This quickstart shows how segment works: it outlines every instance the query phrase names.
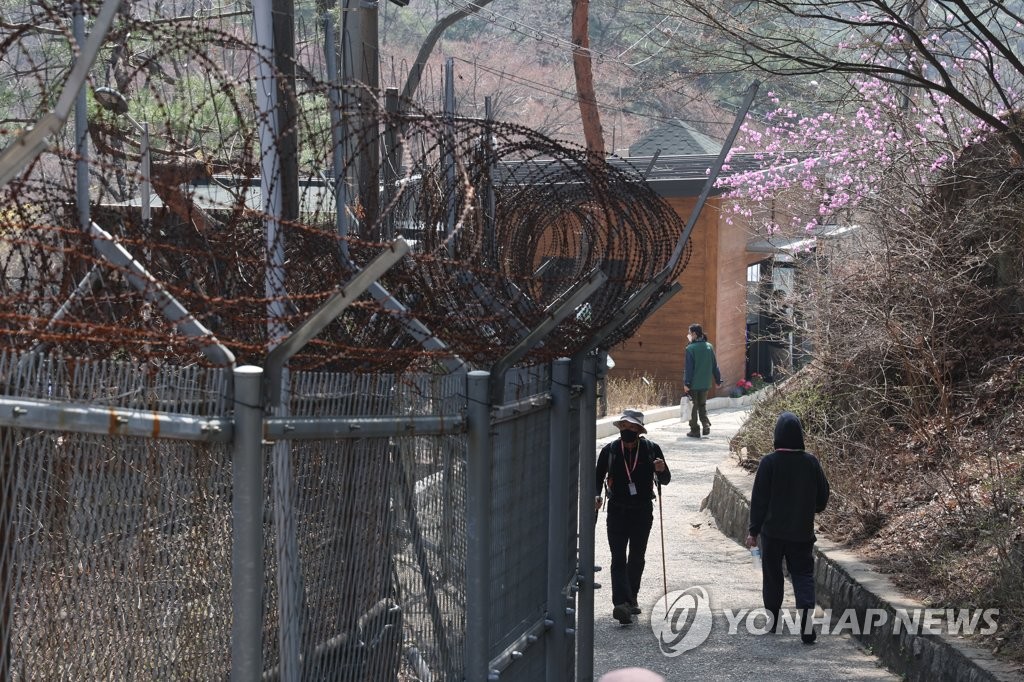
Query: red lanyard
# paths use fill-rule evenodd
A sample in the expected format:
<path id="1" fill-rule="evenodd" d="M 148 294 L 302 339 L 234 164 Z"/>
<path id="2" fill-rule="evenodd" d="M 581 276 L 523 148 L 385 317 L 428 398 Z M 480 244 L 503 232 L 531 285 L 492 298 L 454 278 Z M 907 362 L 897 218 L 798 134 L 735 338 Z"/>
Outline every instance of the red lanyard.
<path id="1" fill-rule="evenodd" d="M 627 465 L 626 454 L 624 445 L 620 439 L 620 449 L 622 453 L 624 467 L 626 471 L 628 481 L 632 483 L 631 473 L 636 467 L 638 462 L 640 445 L 638 440 L 637 443 L 636 451 L 634 456 L 632 466 Z"/>

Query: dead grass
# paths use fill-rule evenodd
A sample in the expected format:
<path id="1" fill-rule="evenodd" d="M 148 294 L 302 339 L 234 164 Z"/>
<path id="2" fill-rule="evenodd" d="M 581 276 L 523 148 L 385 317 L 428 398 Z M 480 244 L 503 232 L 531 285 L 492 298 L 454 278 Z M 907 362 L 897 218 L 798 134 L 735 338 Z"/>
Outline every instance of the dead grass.
<path id="1" fill-rule="evenodd" d="M 606 384 L 607 402 L 608 406 L 607 411 L 608 416 L 621 414 L 623 409 L 637 409 L 642 410 L 671 405 L 678 403 L 679 396 L 675 394 L 675 389 L 671 382 L 661 381 L 639 374 L 634 375 L 609 377 Z"/>

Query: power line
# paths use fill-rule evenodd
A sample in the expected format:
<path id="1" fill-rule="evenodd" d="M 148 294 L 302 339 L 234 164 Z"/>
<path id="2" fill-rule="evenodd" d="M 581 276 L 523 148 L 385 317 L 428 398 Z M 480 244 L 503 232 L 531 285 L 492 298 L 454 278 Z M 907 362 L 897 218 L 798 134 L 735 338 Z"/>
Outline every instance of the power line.
<path id="1" fill-rule="evenodd" d="M 572 41 L 524 23 L 520 20 L 511 18 L 496 12 L 486 7 L 480 7 L 475 11 L 475 16 L 486 19 L 485 14 L 490 16 L 489 23 L 534 40 L 551 45 L 557 48 L 574 51 L 578 48 Z M 612 54 L 589 47 L 588 51 L 598 62 L 607 61 L 628 67 L 629 65 Z M 469 0 L 461 4 L 455 0 L 446 0 L 448 5 L 457 10 L 467 10 L 471 8 L 478 8 L 477 4 Z"/>
<path id="2" fill-rule="evenodd" d="M 453 55 L 454 59 L 499 77 L 569 101 L 577 102 L 578 98 L 575 92 L 558 88 L 548 83 L 538 82 L 525 77 L 516 75 L 473 61 Z M 702 124 L 720 124 L 722 121 L 712 121 L 700 119 L 684 119 L 674 116 L 661 116 L 654 114 L 644 114 L 621 107 L 598 102 L 598 106 L 606 111 L 622 113 L 643 119 L 663 123 L 673 123 L 678 120 L 688 123 Z"/>
<path id="3" fill-rule="evenodd" d="M 576 47 L 571 41 L 485 7 L 481 7 L 471 0 L 444 0 L 448 6 L 457 11 L 474 10 L 472 16 L 513 33 L 544 44 L 548 44 L 560 50 L 574 51 Z M 579 100 L 575 91 L 564 90 L 550 84 L 539 82 L 484 65 L 479 62 L 452 55 L 455 59 L 498 77 L 574 103 Z M 590 48 L 589 52 L 598 63 L 609 62 L 641 77 L 651 77 L 651 72 L 637 67 L 650 59 L 653 55 L 632 64 L 621 58 L 653 33 L 669 17 L 663 17 L 661 22 L 618 55 Z M 659 123 L 671 123 L 678 121 L 694 124 L 720 125 L 722 120 L 709 120 L 641 113 L 619 106 L 597 103 L 601 109 Z M 719 106 L 712 101 L 712 106 Z"/>

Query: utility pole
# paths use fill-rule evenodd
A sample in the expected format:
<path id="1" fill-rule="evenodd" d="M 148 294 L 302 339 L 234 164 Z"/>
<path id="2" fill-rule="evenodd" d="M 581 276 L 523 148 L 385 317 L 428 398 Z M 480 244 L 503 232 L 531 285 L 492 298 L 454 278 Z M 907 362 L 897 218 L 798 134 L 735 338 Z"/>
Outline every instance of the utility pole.
<path id="1" fill-rule="evenodd" d="M 297 129 L 298 122 L 296 97 L 294 19 L 294 0 L 272 0 L 272 13 L 274 56 L 274 66 L 277 72 L 277 92 L 279 137 L 277 143 L 279 152 L 281 197 L 280 218 L 285 225 L 298 220 L 300 199 L 299 188 L 298 138 Z"/>
<path id="2" fill-rule="evenodd" d="M 376 93 L 379 88 L 378 0 L 343 0 L 342 57 L 342 80 L 345 84 L 356 82 L 356 87 L 346 88 L 343 95 L 344 110 L 350 114 L 353 122 L 349 130 L 357 147 L 345 155 L 353 164 L 352 180 L 358 204 L 356 211 L 360 224 L 359 237 L 374 240 L 381 238 L 378 222 L 380 153 L 375 111 L 377 107 Z M 369 233 L 372 225 L 375 232 Z"/>

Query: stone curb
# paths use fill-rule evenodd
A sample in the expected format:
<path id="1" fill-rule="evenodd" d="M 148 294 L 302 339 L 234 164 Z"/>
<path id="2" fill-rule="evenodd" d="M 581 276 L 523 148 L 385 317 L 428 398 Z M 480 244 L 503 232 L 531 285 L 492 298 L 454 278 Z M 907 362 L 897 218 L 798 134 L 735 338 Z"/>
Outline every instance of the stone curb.
<path id="1" fill-rule="evenodd" d="M 869 633 L 854 636 L 878 657 L 888 669 L 910 681 L 989 682 L 1007 682 L 1024 680 L 1016 666 L 999 661 L 989 652 L 951 635 L 909 634 L 905 628 L 898 636 L 885 627 L 875 627 Z M 923 604 L 899 593 L 886 576 L 878 573 L 855 554 L 820 538 L 815 547 L 816 558 L 815 573 L 818 602 L 835 613 L 851 607 L 858 612 L 861 621 L 866 609 L 883 609 L 888 615 L 887 623 L 894 623 L 897 609 L 923 608 Z M 732 462 L 726 461 L 718 466 L 711 491 L 700 507 L 709 508 L 721 531 L 741 544 L 746 536 L 753 476 Z"/>

